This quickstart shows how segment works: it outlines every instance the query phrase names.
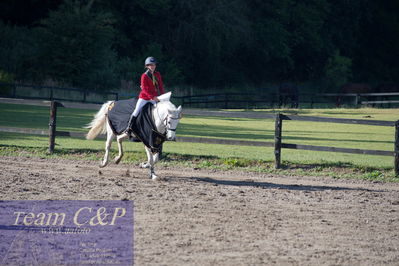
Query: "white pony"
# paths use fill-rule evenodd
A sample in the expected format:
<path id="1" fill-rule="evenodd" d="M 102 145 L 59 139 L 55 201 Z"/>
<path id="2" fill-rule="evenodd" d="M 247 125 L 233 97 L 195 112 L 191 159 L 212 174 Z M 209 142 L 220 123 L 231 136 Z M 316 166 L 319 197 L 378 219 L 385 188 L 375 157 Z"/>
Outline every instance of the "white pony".
<path id="1" fill-rule="evenodd" d="M 180 120 L 182 109 L 180 105 L 177 109 L 170 101 L 171 92 L 169 92 L 157 97 L 161 101 L 156 104 L 157 105 L 152 107 L 152 115 L 156 127 L 159 133 L 166 134 L 166 140 L 175 140 L 176 136 L 175 134 L 176 128 Z M 101 133 L 107 133 L 107 138 L 105 148 L 105 153 L 104 158 L 99 167 L 105 167 L 109 161 L 109 152 L 113 138 L 116 137 L 110 126 L 107 115 L 109 107 L 114 101 L 108 101 L 107 103 L 103 104 L 101 108 L 97 113 L 91 123 L 86 127 L 91 129 L 86 135 L 86 139 L 92 140 Z M 150 169 L 150 179 L 157 180 L 160 178 L 155 174 L 154 167 L 155 163 L 159 160 L 159 153 L 153 154 L 149 148 L 145 146 L 148 160 L 146 163 L 141 163 L 140 167 Z M 123 157 L 122 141 L 129 138 L 128 133 L 123 133 L 116 136 L 118 146 L 119 152 L 114 161 L 117 165 Z"/>

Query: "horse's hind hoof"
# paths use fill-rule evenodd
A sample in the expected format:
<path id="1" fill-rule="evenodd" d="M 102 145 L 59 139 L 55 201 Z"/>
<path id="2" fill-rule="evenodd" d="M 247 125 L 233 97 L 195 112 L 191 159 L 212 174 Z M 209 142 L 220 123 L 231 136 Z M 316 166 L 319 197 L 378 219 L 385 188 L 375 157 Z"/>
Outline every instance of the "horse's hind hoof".
<path id="1" fill-rule="evenodd" d="M 116 164 L 119 164 L 122 158 L 118 158 L 114 160 L 115 165 Z"/>

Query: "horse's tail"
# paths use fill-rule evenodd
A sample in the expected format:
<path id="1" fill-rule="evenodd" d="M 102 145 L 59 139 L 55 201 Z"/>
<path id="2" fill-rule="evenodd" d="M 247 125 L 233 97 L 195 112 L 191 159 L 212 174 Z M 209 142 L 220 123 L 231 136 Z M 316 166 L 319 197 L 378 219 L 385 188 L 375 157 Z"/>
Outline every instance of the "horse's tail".
<path id="1" fill-rule="evenodd" d="M 86 139 L 91 140 L 98 136 L 101 133 L 106 133 L 106 116 L 108 112 L 110 104 L 114 103 L 112 102 L 114 101 L 107 101 L 109 102 L 103 104 L 101 108 L 96 114 L 93 120 L 84 128 L 90 128 L 90 131 L 86 134 Z"/>

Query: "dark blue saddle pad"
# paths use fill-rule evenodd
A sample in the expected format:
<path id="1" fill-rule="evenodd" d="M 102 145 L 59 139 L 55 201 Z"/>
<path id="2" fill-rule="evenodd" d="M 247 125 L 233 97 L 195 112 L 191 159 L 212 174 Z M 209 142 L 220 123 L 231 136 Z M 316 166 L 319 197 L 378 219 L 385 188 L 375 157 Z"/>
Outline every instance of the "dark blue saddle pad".
<path id="1" fill-rule="evenodd" d="M 127 129 L 129 120 L 131 115 L 134 110 L 137 103 L 137 99 L 127 99 L 129 100 L 125 100 L 115 101 L 111 110 L 109 110 L 108 115 L 109 120 L 111 127 L 116 134 L 121 134 Z"/>

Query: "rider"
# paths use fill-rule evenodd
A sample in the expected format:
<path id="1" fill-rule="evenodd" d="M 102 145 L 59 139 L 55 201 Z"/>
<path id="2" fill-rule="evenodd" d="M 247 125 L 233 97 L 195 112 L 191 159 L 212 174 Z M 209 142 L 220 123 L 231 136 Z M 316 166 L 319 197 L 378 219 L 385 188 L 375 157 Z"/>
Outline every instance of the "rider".
<path id="1" fill-rule="evenodd" d="M 145 61 L 145 68 L 147 69 L 141 76 L 141 91 L 135 109 L 132 114 L 130 118 L 127 131 L 129 132 L 133 123 L 134 123 L 136 118 L 140 112 L 142 108 L 146 103 L 150 102 L 155 105 L 159 100 L 157 96 L 164 94 L 164 88 L 162 79 L 160 73 L 157 71 L 155 71 L 157 62 L 154 57 L 147 57 Z"/>

